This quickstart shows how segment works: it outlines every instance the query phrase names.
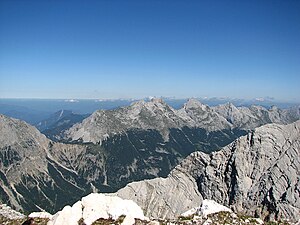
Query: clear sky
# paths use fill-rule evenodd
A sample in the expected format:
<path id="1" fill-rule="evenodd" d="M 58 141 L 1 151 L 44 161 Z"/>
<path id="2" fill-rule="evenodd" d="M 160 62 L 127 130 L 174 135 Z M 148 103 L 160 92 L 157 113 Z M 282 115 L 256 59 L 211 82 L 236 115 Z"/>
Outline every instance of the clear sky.
<path id="1" fill-rule="evenodd" d="M 300 0 L 233 0 L 183 1 L 171 0 L 143 0 L 132 1 L 116 0 L 79 1 L 73 0 L 0 0 L 0 98 L 138 98 L 147 96 L 208 97 L 253 98 L 268 96 L 287 101 L 300 101 Z"/>

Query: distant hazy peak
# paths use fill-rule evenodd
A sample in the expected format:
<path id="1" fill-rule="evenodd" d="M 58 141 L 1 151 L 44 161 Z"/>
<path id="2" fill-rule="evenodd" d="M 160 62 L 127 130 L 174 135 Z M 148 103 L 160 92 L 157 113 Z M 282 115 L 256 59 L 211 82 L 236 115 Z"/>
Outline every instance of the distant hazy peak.
<path id="1" fill-rule="evenodd" d="M 185 110 L 186 109 L 196 108 L 200 108 L 204 109 L 209 107 L 208 106 L 204 104 L 201 103 L 201 102 L 194 98 L 190 98 L 184 105 Z"/>
<path id="2" fill-rule="evenodd" d="M 162 98 L 151 98 L 150 101 L 154 103 L 166 104 L 163 100 Z"/>
<path id="3" fill-rule="evenodd" d="M 271 111 L 276 111 L 280 109 L 276 106 L 274 105 L 273 104 L 270 108 Z"/>
<path id="4" fill-rule="evenodd" d="M 237 108 L 233 103 L 229 102 L 226 103 L 222 105 L 225 107 L 231 109 L 236 109 Z M 220 106 L 222 106 L 221 104 Z"/>
<path id="5" fill-rule="evenodd" d="M 164 99 L 158 98 L 151 98 L 150 101 L 140 100 L 132 103 L 130 106 L 162 106 L 160 105 L 168 106 L 167 103 L 162 100 Z M 126 108 L 128 107 L 124 107 L 122 108 Z"/>
<path id="6" fill-rule="evenodd" d="M 142 100 L 137 101 L 130 104 L 130 106 L 142 106 L 146 104 L 145 100 L 142 99 Z M 123 106 L 123 108 L 124 108 L 124 107 Z"/>
<path id="7" fill-rule="evenodd" d="M 176 110 L 159 98 L 151 98 L 150 101 L 141 100 L 133 103 L 129 106 L 119 108 L 112 110 L 100 110 L 88 117 L 81 123 L 75 125 L 65 132 L 65 138 L 71 140 L 77 140 L 81 139 L 85 142 L 92 142 L 96 143 L 106 139 L 107 136 L 123 133 L 130 129 L 139 129 L 146 130 L 151 129 L 159 131 L 163 136 L 165 140 L 168 140 L 169 130 L 172 128 L 193 127 L 202 128 L 209 132 L 213 131 L 217 131 L 235 128 L 246 130 L 253 129 L 264 124 L 275 122 L 285 124 L 295 121 L 299 116 L 295 110 L 288 113 L 284 110 L 275 110 L 271 111 L 261 106 L 241 107 L 237 107 L 230 103 L 213 107 L 203 104 L 196 99 L 192 98 L 187 101 L 181 109 Z"/>

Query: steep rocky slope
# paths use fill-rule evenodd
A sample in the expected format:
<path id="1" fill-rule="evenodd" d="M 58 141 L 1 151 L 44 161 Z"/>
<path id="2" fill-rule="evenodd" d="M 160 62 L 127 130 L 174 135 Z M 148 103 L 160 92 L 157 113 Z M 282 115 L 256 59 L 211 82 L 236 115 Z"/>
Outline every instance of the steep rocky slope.
<path id="1" fill-rule="evenodd" d="M 184 160 L 173 170 L 167 178 L 159 178 L 152 180 L 131 183 L 116 193 L 120 197 L 136 201 L 148 216 L 167 218 L 173 218 L 193 207 L 197 207 L 203 199 L 212 199 L 219 203 L 230 207 L 236 212 L 262 217 L 267 220 L 277 219 L 286 219 L 297 222 L 300 218 L 300 179 L 300 121 L 287 125 L 272 124 L 263 126 L 238 139 L 218 152 L 207 154 L 200 152 L 193 153 Z"/>
<path id="2" fill-rule="evenodd" d="M 107 144 L 105 148 L 91 143 L 81 144 L 66 144 L 54 142 L 48 139 L 43 135 L 34 127 L 22 121 L 1 115 L 0 116 L 0 202 L 7 203 L 19 210 L 21 209 L 30 211 L 42 208 L 47 210 L 52 213 L 68 203 L 72 203 L 83 195 L 92 191 L 110 192 L 115 191 L 132 181 L 161 176 L 166 176 L 173 167 L 178 163 L 181 158 L 181 154 L 175 151 L 163 151 L 156 148 L 156 146 L 147 143 L 136 143 L 141 147 L 138 149 L 134 148 L 129 144 L 135 140 L 129 135 L 113 139 L 116 145 L 111 145 Z M 121 143 L 129 143 L 126 145 L 120 144 L 121 140 L 127 140 Z"/>
<path id="3" fill-rule="evenodd" d="M 79 154 L 86 149 L 82 146 L 66 145 L 53 143 L 44 136 L 34 127 L 22 121 L 0 115 L 0 197 L 0 201 L 7 203 L 13 206 L 17 209 L 26 209 L 30 210 L 42 208 L 49 209 L 59 207 L 65 204 L 64 199 L 67 195 L 71 201 L 73 201 L 89 190 L 88 185 L 79 187 L 75 184 L 78 182 L 77 172 L 70 168 L 65 167 L 59 161 L 55 160 L 56 154 L 62 151 L 71 152 L 68 154 Z"/>

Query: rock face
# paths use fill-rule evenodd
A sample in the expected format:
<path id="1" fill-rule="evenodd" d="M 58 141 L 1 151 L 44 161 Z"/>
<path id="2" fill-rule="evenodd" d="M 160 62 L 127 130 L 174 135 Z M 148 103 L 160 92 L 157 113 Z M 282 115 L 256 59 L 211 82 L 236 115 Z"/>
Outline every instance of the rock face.
<path id="1" fill-rule="evenodd" d="M 196 182 L 189 174 L 184 173 L 177 170 L 175 170 L 166 178 L 157 178 L 150 180 L 135 182 L 129 184 L 124 188 L 113 194 L 125 199 L 130 199 L 136 202 L 144 211 L 146 216 L 156 218 L 167 218 L 174 219 L 184 212 L 194 207 L 199 206 L 202 200 L 202 197 L 198 190 Z"/>
<path id="2" fill-rule="evenodd" d="M 73 201 L 85 193 L 85 191 L 91 190 L 90 185 L 83 185 L 79 186 L 75 184 L 81 182 L 77 172 L 72 168 L 64 166 L 62 160 L 56 159 L 64 156 L 71 164 L 72 156 L 79 157 L 77 156 L 87 149 L 83 146 L 67 145 L 51 142 L 34 127 L 22 121 L 1 115 L 0 116 L 0 201 L 8 204 L 19 210 L 23 209 L 31 210 L 35 210 L 43 208 L 49 210 L 65 204 L 66 203 L 60 200 L 68 196 L 69 200 Z"/>
<path id="3" fill-rule="evenodd" d="M 300 185 L 299 181 L 300 169 L 300 121 L 285 126 L 273 124 L 258 128 L 247 136 L 240 138 L 220 151 L 210 155 L 206 155 L 198 152 L 191 155 L 182 163 L 178 169 L 186 171 L 194 177 L 197 181 L 199 191 L 204 198 L 212 199 L 223 205 L 231 206 L 237 212 L 243 212 L 251 215 L 255 214 L 263 218 L 272 219 L 280 219 L 285 218 L 295 220 L 299 219 L 300 202 L 299 195 Z M 193 161 L 193 166 L 189 163 Z"/>
<path id="4" fill-rule="evenodd" d="M 143 209 L 148 217 L 154 215 L 164 218 L 173 218 L 186 211 L 201 204 L 201 199 L 211 199 L 223 205 L 230 207 L 236 212 L 244 213 L 249 215 L 258 216 L 268 220 L 277 219 L 286 219 L 297 222 L 300 218 L 300 178 L 300 121 L 297 122 L 287 125 L 272 124 L 263 126 L 238 139 L 218 152 L 207 154 L 200 152 L 193 153 L 180 163 L 170 174 L 165 180 L 158 181 L 154 180 L 133 183 L 118 191 L 117 195 L 124 198 L 135 200 Z M 191 201 L 186 204 L 182 204 L 181 201 L 175 202 L 169 196 L 171 192 L 173 196 L 189 195 L 196 201 Z M 172 181 L 180 173 L 177 189 L 172 185 Z M 162 198 L 165 202 L 165 208 L 161 208 L 161 204 Z M 171 206 L 177 210 L 172 211 L 168 209 Z M 148 207 L 151 201 L 151 209 Z M 185 198 L 179 197 L 181 200 Z"/>

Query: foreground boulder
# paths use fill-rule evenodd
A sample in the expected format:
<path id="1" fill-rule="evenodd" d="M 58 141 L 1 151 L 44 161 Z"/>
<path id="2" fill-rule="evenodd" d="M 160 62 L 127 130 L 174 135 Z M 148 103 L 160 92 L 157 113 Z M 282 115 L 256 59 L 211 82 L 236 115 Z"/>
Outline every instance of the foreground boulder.
<path id="1" fill-rule="evenodd" d="M 118 197 L 114 196 L 108 196 L 101 194 L 92 193 L 92 194 L 82 198 L 82 200 L 77 202 L 72 206 L 65 206 L 62 211 L 57 212 L 50 220 L 47 225 L 77 225 L 81 223 L 86 225 L 90 225 L 94 222 L 99 219 L 109 219 L 116 220 L 122 217 L 122 224 L 126 225 L 130 225 L 134 223 L 136 218 L 142 220 L 148 219 L 144 215 L 142 209 L 134 202 L 130 200 L 124 200 Z"/>

